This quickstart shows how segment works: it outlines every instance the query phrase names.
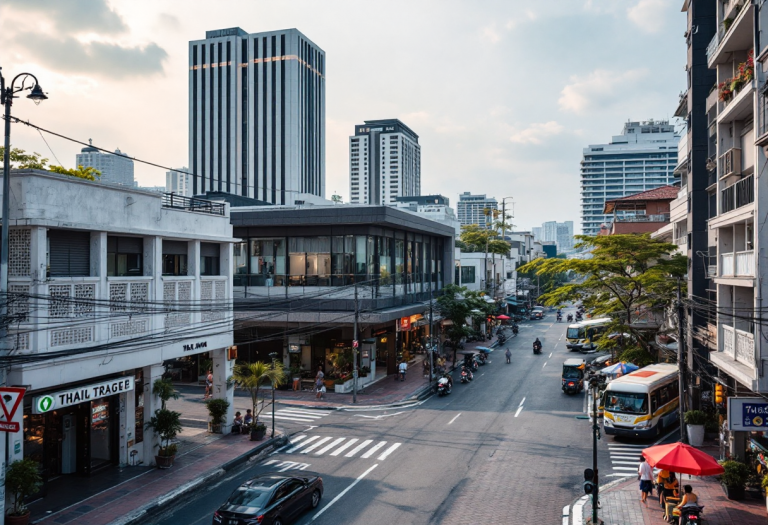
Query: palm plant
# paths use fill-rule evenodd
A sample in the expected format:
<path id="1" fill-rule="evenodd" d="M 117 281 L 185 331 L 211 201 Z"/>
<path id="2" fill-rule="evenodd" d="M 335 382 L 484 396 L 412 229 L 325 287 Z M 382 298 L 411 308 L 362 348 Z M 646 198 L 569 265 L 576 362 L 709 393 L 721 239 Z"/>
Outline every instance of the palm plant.
<path id="1" fill-rule="evenodd" d="M 252 411 L 254 415 L 254 425 L 258 422 L 259 415 L 267 405 L 262 405 L 261 409 L 257 411 L 257 407 L 259 399 L 259 392 L 261 387 L 267 385 L 272 385 L 276 388 L 283 384 L 285 380 L 284 366 L 282 362 L 274 361 L 274 365 L 258 361 L 251 363 L 242 363 L 235 366 L 233 377 L 236 386 L 249 392 L 252 402 Z"/>

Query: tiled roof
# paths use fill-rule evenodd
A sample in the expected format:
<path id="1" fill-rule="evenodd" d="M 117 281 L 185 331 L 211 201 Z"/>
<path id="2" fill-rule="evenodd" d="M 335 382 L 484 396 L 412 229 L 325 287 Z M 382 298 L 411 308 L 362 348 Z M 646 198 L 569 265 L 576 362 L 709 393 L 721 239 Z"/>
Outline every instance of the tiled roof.
<path id="1" fill-rule="evenodd" d="M 656 188 L 635 194 L 616 199 L 610 199 L 614 202 L 639 201 L 664 200 L 674 200 L 677 196 L 678 192 L 680 188 L 676 186 L 671 186 L 667 185 Z"/>

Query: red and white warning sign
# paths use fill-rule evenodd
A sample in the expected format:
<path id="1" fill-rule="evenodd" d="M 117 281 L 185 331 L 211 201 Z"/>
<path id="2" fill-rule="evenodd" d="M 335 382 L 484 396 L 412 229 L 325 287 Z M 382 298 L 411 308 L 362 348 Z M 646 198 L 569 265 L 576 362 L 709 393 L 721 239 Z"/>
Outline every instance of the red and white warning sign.
<path id="1" fill-rule="evenodd" d="M 17 387 L 2 387 L 0 390 L 0 406 L 4 420 L 0 422 L 0 431 L 11 432 L 19 432 L 19 422 L 13 422 L 12 420 L 25 394 L 25 389 Z"/>

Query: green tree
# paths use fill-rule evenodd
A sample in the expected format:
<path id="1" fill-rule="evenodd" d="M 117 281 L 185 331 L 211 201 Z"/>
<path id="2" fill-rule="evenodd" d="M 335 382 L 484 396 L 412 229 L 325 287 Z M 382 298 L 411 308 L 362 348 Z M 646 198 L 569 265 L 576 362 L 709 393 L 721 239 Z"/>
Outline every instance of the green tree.
<path id="1" fill-rule="evenodd" d="M 53 165 L 48 168 L 49 171 L 56 173 L 92 181 L 95 181 L 97 177 L 101 177 L 101 172 L 93 167 L 85 167 L 80 165 L 76 168 L 70 169 Z"/>
<path id="2" fill-rule="evenodd" d="M 462 226 L 462 231 L 456 244 L 464 253 L 480 253 L 485 252 L 487 246 L 487 253 L 492 254 L 508 254 L 510 249 L 510 244 L 503 240 L 495 238 L 499 235 L 493 230 L 485 229 L 476 224 Z"/>
<path id="3" fill-rule="evenodd" d="M 444 287 L 441 295 L 436 299 L 437 310 L 443 318 L 450 320 L 451 324 L 447 328 L 446 333 L 454 349 L 454 363 L 457 347 L 462 338 L 470 334 L 473 329 L 466 324 L 468 318 L 474 321 L 480 321 L 495 312 L 495 303 L 489 303 L 484 300 L 484 292 L 470 291 L 465 287 L 452 284 Z"/>
<path id="4" fill-rule="evenodd" d="M 271 384 L 276 388 L 283 384 L 285 380 L 284 366 L 282 362 L 276 361 L 273 369 L 271 364 L 267 364 L 263 362 L 258 361 L 251 363 L 242 363 L 235 366 L 233 377 L 235 384 L 242 389 L 248 391 L 251 397 L 252 403 L 252 410 L 254 417 L 254 424 L 258 423 L 258 415 L 270 404 L 262 404 L 261 410 L 257 410 L 259 399 L 259 392 L 261 387 L 266 385 Z"/>
<path id="5" fill-rule="evenodd" d="M 42 159 L 41 155 L 35 152 L 29 154 L 24 150 L 12 147 L 9 155 L 12 169 L 37 169 L 44 170 L 48 161 L 47 157 Z M 0 165 L 3 164 L 5 148 L 0 145 Z"/>
<path id="6" fill-rule="evenodd" d="M 657 310 L 668 306 L 676 295 L 677 278 L 682 278 L 687 271 L 687 257 L 678 254 L 672 255 L 677 248 L 675 244 L 664 242 L 650 238 L 650 234 L 632 235 L 575 236 L 580 241 L 575 247 L 589 249 L 592 259 L 537 259 L 519 268 L 519 272 L 531 272 L 535 275 L 550 276 L 572 271 L 580 275 L 577 279 L 549 290 L 539 298 L 546 305 L 558 305 L 569 301 L 580 300 L 596 316 L 611 316 L 616 320 L 610 331 L 628 332 L 633 335 L 639 344 L 647 349 L 641 333 L 631 327 L 632 314 L 640 310 Z M 607 337 L 602 339 L 601 344 L 608 345 Z"/>

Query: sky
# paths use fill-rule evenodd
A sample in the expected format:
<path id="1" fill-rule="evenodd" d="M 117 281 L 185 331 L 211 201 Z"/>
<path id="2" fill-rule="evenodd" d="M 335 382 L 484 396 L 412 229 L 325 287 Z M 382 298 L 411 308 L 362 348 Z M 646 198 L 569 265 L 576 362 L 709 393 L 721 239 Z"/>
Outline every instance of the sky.
<path id="1" fill-rule="evenodd" d="M 205 37 L 205 31 L 239 26 L 250 33 L 296 27 L 326 52 L 326 198 L 335 193 L 349 200 L 348 138 L 363 120 L 398 118 L 417 133 L 422 150 L 422 194 L 444 194 L 454 207 L 460 192 L 482 193 L 514 202 L 513 224 L 524 230 L 550 220 L 579 222 L 579 163 L 586 145 L 608 142 L 628 120 L 670 119 L 685 85 L 685 13 L 681 13 L 682 0 L 392 0 L 278 0 L 4 0 L 0 5 L 0 65 L 7 81 L 22 72 L 34 73 L 50 99 L 37 106 L 23 98 L 14 103 L 13 115 L 56 132 L 166 166 L 188 165 L 188 41 Z M 72 167 L 81 146 L 47 135 L 44 140 L 34 129 L 14 124 L 11 145 L 42 154 L 56 164 Z M 165 185 L 165 171 L 136 163 L 136 178 L 142 186 Z"/>

